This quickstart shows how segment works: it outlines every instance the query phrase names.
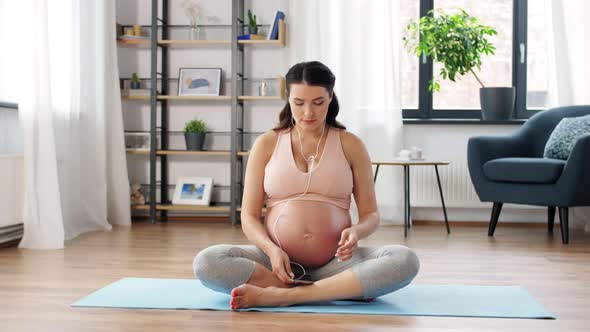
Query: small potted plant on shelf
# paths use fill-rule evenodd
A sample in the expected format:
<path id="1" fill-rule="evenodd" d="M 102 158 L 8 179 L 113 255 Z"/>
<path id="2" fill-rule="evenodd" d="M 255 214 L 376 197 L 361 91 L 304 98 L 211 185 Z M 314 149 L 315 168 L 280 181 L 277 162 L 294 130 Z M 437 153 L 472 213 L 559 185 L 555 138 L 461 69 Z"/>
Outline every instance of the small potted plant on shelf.
<path id="1" fill-rule="evenodd" d="M 203 146 L 205 138 L 206 130 L 206 126 L 204 121 L 197 119 L 189 121 L 185 124 L 184 133 L 187 150 L 194 151 L 199 151 L 203 150 Z"/>
<path id="2" fill-rule="evenodd" d="M 131 89 L 140 89 L 141 85 L 141 82 L 136 72 L 132 73 L 131 82 Z"/>
<path id="3" fill-rule="evenodd" d="M 248 11 L 248 34 L 250 34 L 254 35 L 258 33 L 258 31 L 256 15 L 252 15 L 252 13 L 250 9 Z"/>
<path id="4" fill-rule="evenodd" d="M 417 20 L 411 20 L 405 29 L 404 46 L 409 52 L 421 57 L 429 56 L 444 67 L 440 69 L 439 75 L 444 79 L 448 79 L 454 82 L 457 77 L 468 73 L 472 73 L 481 86 L 480 91 L 480 100 L 483 120 L 505 120 L 511 118 L 514 109 L 515 87 L 485 87 L 473 69 L 481 70 L 481 55 L 494 55 L 495 47 L 488 41 L 488 37 L 498 34 L 496 30 L 492 27 L 480 24 L 478 19 L 469 15 L 464 9 L 452 14 L 438 8 L 436 11 L 430 10 L 427 15 Z M 433 76 L 429 83 L 429 90 L 435 92 L 440 90 L 439 80 Z"/>

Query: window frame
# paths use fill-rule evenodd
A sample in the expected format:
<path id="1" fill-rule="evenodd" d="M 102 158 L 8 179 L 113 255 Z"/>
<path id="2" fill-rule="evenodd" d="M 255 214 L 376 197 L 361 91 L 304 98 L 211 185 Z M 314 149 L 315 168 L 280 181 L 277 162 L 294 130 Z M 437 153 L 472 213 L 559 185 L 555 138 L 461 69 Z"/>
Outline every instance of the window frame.
<path id="1" fill-rule="evenodd" d="M 506 123 L 516 124 L 521 123 L 539 111 L 540 109 L 526 109 L 527 83 L 527 36 L 528 0 L 513 0 L 513 30 L 512 53 L 512 86 L 516 88 L 515 108 L 512 120 L 506 120 Z M 433 109 L 433 95 L 428 89 L 428 82 L 433 76 L 433 62 L 431 58 L 427 58 L 423 56 L 419 60 L 418 72 L 419 77 L 418 100 L 418 109 L 413 109 L 403 108 L 402 113 L 403 119 L 408 123 L 414 123 L 421 120 L 438 120 L 433 122 L 440 123 L 444 123 L 443 120 L 450 119 L 449 123 L 461 123 L 461 121 L 452 121 L 457 119 L 476 120 L 481 120 L 481 109 L 468 110 L 452 109 L 437 110 Z M 420 17 L 425 16 L 429 10 L 434 9 L 434 0 L 420 0 L 420 8 L 419 13 Z M 466 121 L 465 123 L 477 123 L 477 121 Z M 523 46 L 523 53 L 521 56 L 521 43 Z"/>

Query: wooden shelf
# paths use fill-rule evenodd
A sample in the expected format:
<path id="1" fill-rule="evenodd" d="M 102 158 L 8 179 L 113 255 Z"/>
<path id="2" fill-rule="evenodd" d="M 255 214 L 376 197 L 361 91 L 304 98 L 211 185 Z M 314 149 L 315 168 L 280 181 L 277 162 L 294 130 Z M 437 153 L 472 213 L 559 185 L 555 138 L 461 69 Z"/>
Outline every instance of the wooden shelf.
<path id="1" fill-rule="evenodd" d="M 241 100 L 266 100 L 270 101 L 273 100 L 285 100 L 280 96 L 239 96 L 238 99 Z"/>
<path id="2" fill-rule="evenodd" d="M 215 45 L 230 45 L 230 40 L 158 40 L 158 44 L 163 47 L 178 48 L 191 48 L 196 46 Z"/>
<path id="3" fill-rule="evenodd" d="M 158 46 L 172 48 L 192 48 L 200 46 L 208 46 L 231 45 L 231 40 L 158 40 Z M 286 47 L 286 25 L 283 20 L 279 20 L 279 40 L 239 40 L 238 43 L 244 45 L 277 46 Z M 120 47 L 139 48 L 149 48 L 151 44 L 151 40 L 139 40 L 123 41 L 119 40 L 116 44 Z"/>
<path id="4" fill-rule="evenodd" d="M 198 151 L 178 150 L 158 150 L 157 153 L 159 155 L 192 155 L 213 156 L 230 156 L 230 151 Z"/>
<path id="5" fill-rule="evenodd" d="M 126 149 L 126 153 L 129 154 L 149 154 L 149 150 L 147 149 Z"/>
<path id="6" fill-rule="evenodd" d="M 232 152 L 228 151 L 219 150 L 217 151 L 200 151 L 178 150 L 157 150 L 156 155 L 197 155 L 204 156 L 230 156 Z M 146 149 L 126 149 L 127 154 L 141 154 L 146 155 L 150 153 L 150 151 Z M 242 152 L 238 152 L 239 156 Z"/>
<path id="7" fill-rule="evenodd" d="M 149 100 L 150 98 L 150 96 L 122 96 L 121 99 L 124 100 Z"/>
<path id="8" fill-rule="evenodd" d="M 232 96 L 182 96 L 164 95 L 160 95 L 156 97 L 159 100 L 197 100 L 218 101 L 224 101 L 231 100 Z"/>
<path id="9" fill-rule="evenodd" d="M 226 101 L 231 100 L 232 96 L 184 96 L 164 95 L 160 95 L 156 97 L 159 100 L 183 100 L 206 101 Z M 150 100 L 150 96 L 122 96 L 122 100 Z"/>
<path id="10" fill-rule="evenodd" d="M 149 48 L 151 44 L 151 40 L 138 40 L 124 41 L 118 40 L 117 42 L 117 46 L 121 47 L 130 48 Z"/>
<path id="11" fill-rule="evenodd" d="M 184 211 L 207 212 L 230 212 L 230 208 L 229 205 L 225 206 L 209 206 L 187 205 L 160 204 L 156 204 L 156 210 L 165 210 Z M 149 210 L 149 205 L 146 204 L 142 205 L 133 205 L 132 208 L 136 210 Z"/>

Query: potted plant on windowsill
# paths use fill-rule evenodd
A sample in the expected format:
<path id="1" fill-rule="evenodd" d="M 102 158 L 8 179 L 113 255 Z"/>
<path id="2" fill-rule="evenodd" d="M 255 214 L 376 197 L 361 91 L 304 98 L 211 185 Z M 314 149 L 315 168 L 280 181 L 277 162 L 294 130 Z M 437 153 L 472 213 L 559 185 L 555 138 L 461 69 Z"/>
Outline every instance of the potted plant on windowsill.
<path id="1" fill-rule="evenodd" d="M 199 151 L 203 150 L 203 146 L 205 138 L 206 130 L 206 126 L 204 121 L 197 119 L 189 121 L 185 124 L 184 133 L 186 145 L 187 150 L 194 151 Z"/>
<path id="2" fill-rule="evenodd" d="M 472 73 L 481 86 L 480 91 L 480 101 L 483 120 L 507 120 L 511 118 L 514 110 L 515 92 L 515 87 L 485 87 L 473 69 L 481 70 L 481 55 L 494 55 L 495 47 L 488 41 L 488 37 L 497 34 L 496 30 L 490 26 L 482 25 L 477 18 L 470 16 L 464 9 L 454 13 L 448 13 L 441 9 L 435 11 L 431 10 L 417 21 L 413 20 L 405 27 L 404 46 L 409 52 L 419 56 L 427 56 L 444 66 L 440 70 L 439 74 L 442 79 L 448 79 L 454 82 L 457 77 Z M 429 83 L 429 91 L 434 92 L 441 90 L 438 77 L 433 77 Z"/>

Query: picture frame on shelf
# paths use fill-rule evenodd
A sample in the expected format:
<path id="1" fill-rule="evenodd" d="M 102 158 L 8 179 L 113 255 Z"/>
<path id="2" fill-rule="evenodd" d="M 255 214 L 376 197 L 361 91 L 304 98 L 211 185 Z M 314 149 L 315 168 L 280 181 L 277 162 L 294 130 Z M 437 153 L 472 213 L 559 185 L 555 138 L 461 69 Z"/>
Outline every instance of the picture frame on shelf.
<path id="1" fill-rule="evenodd" d="M 222 68 L 179 68 L 178 89 L 178 96 L 220 96 L 221 90 L 221 79 Z"/>
<path id="2" fill-rule="evenodd" d="M 176 184 L 172 203 L 175 205 L 198 205 L 209 206 L 213 184 L 213 179 L 208 177 L 187 177 L 183 178 L 179 178 Z"/>

